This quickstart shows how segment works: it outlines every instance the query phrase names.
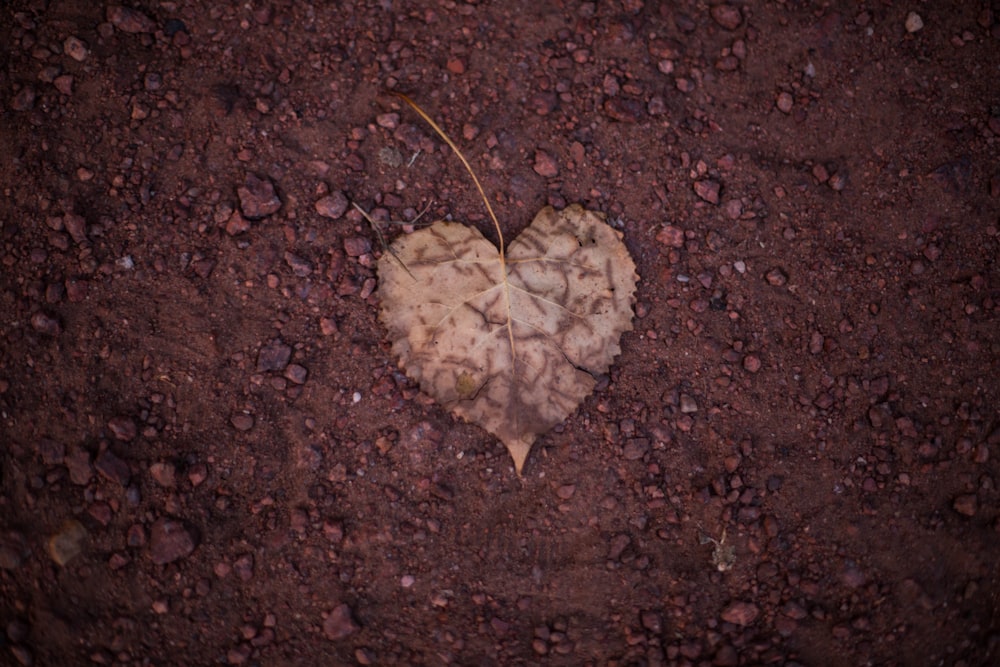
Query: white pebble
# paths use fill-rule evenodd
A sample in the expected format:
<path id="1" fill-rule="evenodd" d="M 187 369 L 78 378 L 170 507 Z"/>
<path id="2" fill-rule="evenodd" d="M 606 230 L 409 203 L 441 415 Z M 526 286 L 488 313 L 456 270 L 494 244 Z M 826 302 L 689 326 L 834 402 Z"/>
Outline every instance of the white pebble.
<path id="1" fill-rule="evenodd" d="M 359 403 L 362 399 L 362 394 L 358 391 L 354 392 L 352 398 L 354 403 Z"/>
<path id="2" fill-rule="evenodd" d="M 916 33 L 924 27 L 924 23 L 920 15 L 915 12 L 909 12 L 905 21 L 905 28 L 908 33 Z"/>
<path id="3" fill-rule="evenodd" d="M 415 582 L 415 578 L 411 575 L 405 575 L 401 577 L 400 583 L 403 588 L 409 588 L 413 586 Z"/>

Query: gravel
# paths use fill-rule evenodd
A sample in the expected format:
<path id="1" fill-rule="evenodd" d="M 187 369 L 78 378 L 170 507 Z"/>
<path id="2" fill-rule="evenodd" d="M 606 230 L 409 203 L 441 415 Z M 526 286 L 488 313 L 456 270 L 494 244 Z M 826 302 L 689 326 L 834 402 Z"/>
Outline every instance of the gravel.
<path id="1" fill-rule="evenodd" d="M 107 21 L 117 29 L 127 33 L 135 34 L 140 33 L 153 33 L 156 29 L 156 23 L 148 16 L 142 12 L 132 8 L 121 6 L 109 6 L 106 11 Z"/>
<path id="2" fill-rule="evenodd" d="M 338 219 L 342 217 L 348 209 L 349 203 L 345 195 L 341 191 L 336 191 L 316 201 L 315 206 L 316 212 L 322 216 L 332 219 Z"/>
<path id="3" fill-rule="evenodd" d="M 360 630 L 360 626 L 355 622 L 351 608 L 346 604 L 338 604 L 326 616 L 323 622 L 323 631 L 326 638 L 332 641 L 340 641 L 350 636 Z"/>
<path id="4" fill-rule="evenodd" d="M 541 150 L 536 150 L 534 157 L 534 161 L 533 168 L 536 173 L 545 178 L 556 178 L 559 174 L 559 169 L 557 160 L 548 152 Z"/>
<path id="5" fill-rule="evenodd" d="M 703 180 L 694 182 L 694 189 L 699 198 L 713 205 L 717 205 L 720 200 L 721 185 L 717 182 L 712 180 Z"/>
<path id="6" fill-rule="evenodd" d="M 292 354 L 292 348 L 279 339 L 275 339 L 261 347 L 257 358 L 256 369 L 259 372 L 276 371 L 282 371 L 288 364 Z"/>
<path id="7" fill-rule="evenodd" d="M 143 664 L 181 651 L 189 664 L 816 664 L 994 664 L 1000 430 L 991 362 L 997 356 L 998 135 L 995 84 L 982 67 L 995 57 L 1000 23 L 990 8 L 941 5 L 845 8 L 813 3 L 560 3 L 356 3 L 349 16 L 332 4 L 176 2 L 72 5 L 16 0 L 4 6 L 3 211 L 0 217 L 0 507 L 0 605 L 4 657 L 13 664 Z M 376 262 L 395 238 L 436 219 L 461 221 L 498 240 L 474 186 L 448 146 L 393 91 L 409 94 L 451 135 L 474 168 L 509 240 L 545 205 L 583 204 L 606 215 L 632 253 L 641 279 L 634 323 L 618 357 L 577 412 L 535 443 L 522 480 L 513 475 L 502 446 L 475 426 L 454 420 L 396 367 L 378 318 Z M 370 211 L 376 230 L 350 203 Z"/>
<path id="8" fill-rule="evenodd" d="M 742 601 L 737 601 L 732 603 L 722 610 L 720 615 L 723 621 L 741 626 L 746 626 L 751 624 L 756 620 L 759 615 L 760 611 L 759 607 L 754 603 Z"/>
<path id="9" fill-rule="evenodd" d="M 728 4 L 720 4 L 712 7 L 710 12 L 713 20 L 720 26 L 730 31 L 735 30 L 742 24 L 742 15 L 738 8 Z"/>
<path id="10" fill-rule="evenodd" d="M 263 178 L 251 173 L 246 176 L 245 184 L 237 190 L 243 216 L 248 219 L 255 220 L 269 216 L 277 212 L 283 204 L 275 192 L 274 184 L 268 178 Z"/>
<path id="11" fill-rule="evenodd" d="M 95 470 L 99 473 L 106 479 L 122 487 L 126 487 L 131 478 L 131 472 L 128 464 L 109 449 L 104 449 L 96 457 L 93 464 Z"/>
<path id="12" fill-rule="evenodd" d="M 173 519 L 162 517 L 154 522 L 150 530 L 149 547 L 149 555 L 152 562 L 157 565 L 165 565 L 188 557 L 196 549 L 196 539 L 193 533 L 180 521 Z"/>

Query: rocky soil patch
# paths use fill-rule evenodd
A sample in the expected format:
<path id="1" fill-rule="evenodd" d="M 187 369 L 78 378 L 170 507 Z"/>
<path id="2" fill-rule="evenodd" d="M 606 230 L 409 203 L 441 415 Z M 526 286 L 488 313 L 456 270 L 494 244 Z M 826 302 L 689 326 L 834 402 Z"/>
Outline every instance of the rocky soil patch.
<path id="1" fill-rule="evenodd" d="M 21 665 L 230 664 L 716 665 L 995 664 L 1000 660 L 1000 491 L 998 224 L 1000 220 L 1000 87 L 996 70 L 1000 17 L 990 3 L 588 2 L 137 2 L 126 5 L 16 0 L 0 6 L 0 184 L 0 663 Z M 434 404 L 397 368 L 378 318 L 376 266 L 385 242 L 426 222 L 451 217 L 496 235 L 461 163 L 392 90 L 412 95 L 462 146 L 511 239 L 544 207 L 577 204 L 603 212 L 623 236 L 639 272 L 635 329 L 622 337 L 622 354 L 576 413 L 536 443 L 520 481 L 502 444 Z"/>

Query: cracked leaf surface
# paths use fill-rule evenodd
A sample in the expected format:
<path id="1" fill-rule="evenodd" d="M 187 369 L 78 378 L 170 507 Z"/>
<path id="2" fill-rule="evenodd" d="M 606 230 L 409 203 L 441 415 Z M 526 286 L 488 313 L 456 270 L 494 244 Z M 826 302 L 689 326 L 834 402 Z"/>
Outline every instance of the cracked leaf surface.
<path id="1" fill-rule="evenodd" d="M 620 234 L 605 223 L 602 215 L 573 204 L 559 213 L 550 207 L 542 209 L 529 227 L 509 245 L 505 256 L 475 228 L 444 220 L 396 240 L 379 261 L 381 315 L 402 368 L 430 396 L 457 415 L 488 430 L 506 444 L 519 475 L 534 440 L 564 420 L 595 387 L 595 376 L 606 372 L 620 351 L 619 337 L 632 328 L 634 293 L 638 275 Z"/>

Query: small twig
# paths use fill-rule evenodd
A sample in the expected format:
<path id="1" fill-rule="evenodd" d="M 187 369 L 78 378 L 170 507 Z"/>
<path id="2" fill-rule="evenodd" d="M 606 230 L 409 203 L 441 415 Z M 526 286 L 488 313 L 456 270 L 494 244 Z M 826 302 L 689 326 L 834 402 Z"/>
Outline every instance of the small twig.
<path id="1" fill-rule="evenodd" d="M 432 199 L 417 216 L 411 221 L 405 221 L 401 220 L 399 221 L 391 220 L 384 223 L 388 225 L 405 226 L 415 225 L 429 210 L 434 203 Z"/>
<path id="2" fill-rule="evenodd" d="M 452 150 L 460 160 L 473 181 L 478 191 L 497 232 L 500 261 L 503 266 L 506 248 L 501 227 L 498 220 L 478 178 L 471 166 L 459 148 L 437 123 L 419 106 L 405 94 L 394 92 L 393 94 L 400 98 L 414 110 L 436 133 Z"/>
<path id="3" fill-rule="evenodd" d="M 369 224 L 375 233 L 384 252 L 387 252 L 396 259 L 406 272 L 416 281 L 416 279 L 405 264 L 393 250 L 387 242 L 377 222 L 361 207 L 357 203 L 352 201 L 351 204 L 364 218 Z M 387 224 L 402 225 L 411 225 L 415 223 L 429 210 L 433 203 L 431 200 L 425 207 L 411 222 L 401 221 L 388 221 Z"/>

